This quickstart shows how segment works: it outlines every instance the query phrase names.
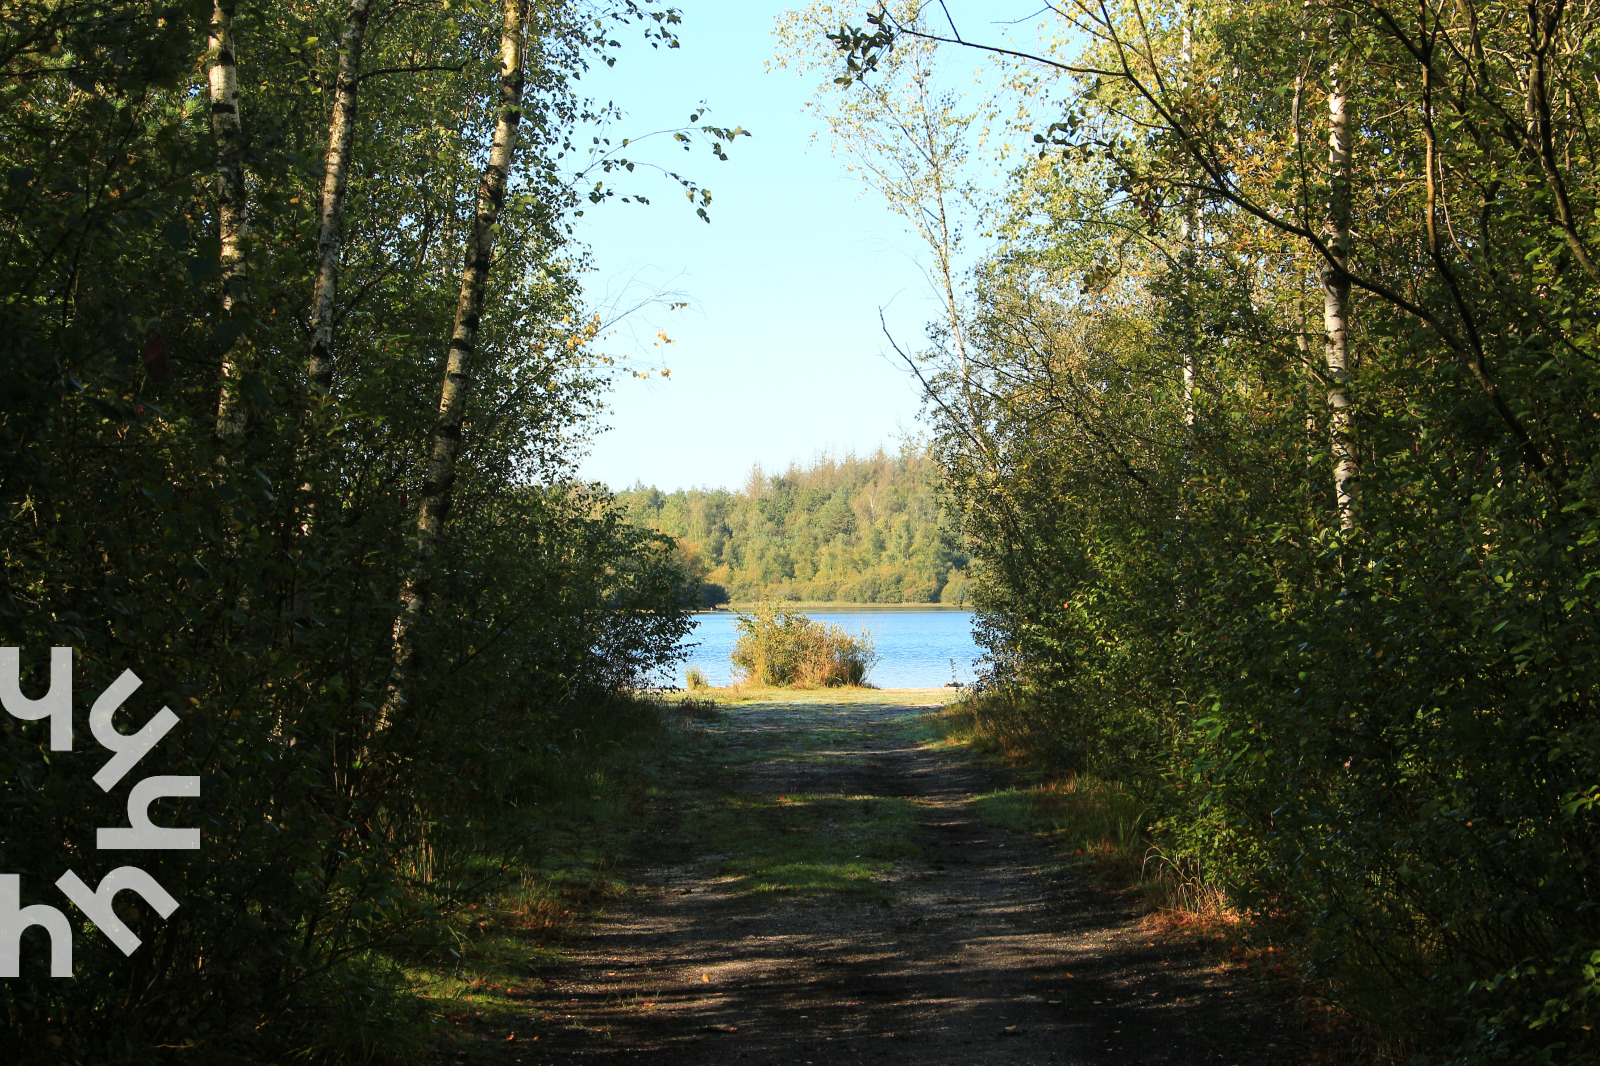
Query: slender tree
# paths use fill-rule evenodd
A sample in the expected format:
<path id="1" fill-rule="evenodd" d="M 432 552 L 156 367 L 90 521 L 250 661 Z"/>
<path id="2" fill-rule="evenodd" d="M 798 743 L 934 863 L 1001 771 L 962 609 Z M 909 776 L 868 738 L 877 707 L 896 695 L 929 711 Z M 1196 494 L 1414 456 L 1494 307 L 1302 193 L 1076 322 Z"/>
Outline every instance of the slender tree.
<path id="1" fill-rule="evenodd" d="M 1182 339 L 1182 395 L 1183 421 L 1192 439 L 1196 421 L 1195 403 L 1196 341 L 1192 324 L 1192 311 L 1185 315 L 1185 333 Z M 1178 229 L 1180 261 L 1184 271 L 1183 283 L 1187 289 L 1193 285 L 1197 256 L 1195 225 L 1195 209 L 1192 195 L 1186 195 L 1180 214 Z M 1179 61 L 1183 88 L 1188 89 L 1192 77 L 1194 13 L 1190 2 L 1180 6 L 1181 37 Z M 1192 308 L 1194 302 L 1193 294 L 1186 292 L 1185 303 Z"/>
<path id="2" fill-rule="evenodd" d="M 504 202 L 520 121 L 525 80 L 524 55 L 530 0 L 504 0 L 501 44 L 500 105 L 487 165 L 480 181 L 439 405 L 417 519 L 414 564 L 402 590 L 393 635 L 395 674 L 379 725 L 380 730 L 405 703 L 416 654 L 416 630 L 429 608 L 431 567 L 440 544 L 451 501 L 474 370 L 474 363 L 489 272 L 493 260 L 496 229 Z"/>
<path id="3" fill-rule="evenodd" d="M 342 228 L 356 118 L 363 47 L 373 0 L 351 0 L 340 42 L 333 109 L 329 125 L 319 217 L 318 268 L 313 294 L 308 380 L 318 396 L 326 396 L 332 389 L 334 366 L 332 347 L 334 308 L 342 249 Z"/>
<path id="4" fill-rule="evenodd" d="M 1328 396 L 1336 508 L 1340 527 L 1348 531 L 1357 527 L 1359 471 L 1349 383 L 1351 367 L 1349 337 L 1351 284 L 1348 271 L 1351 235 L 1351 167 L 1352 139 L 1351 104 L 1346 93 L 1349 74 L 1347 54 L 1348 36 L 1342 27 L 1340 12 L 1333 10 L 1330 25 L 1330 65 L 1327 95 L 1329 123 L 1328 144 L 1329 182 L 1323 233 L 1327 249 L 1322 275 L 1324 294 L 1325 361 L 1328 374 Z"/>
<path id="5" fill-rule="evenodd" d="M 244 138 L 239 105 L 240 97 L 233 29 L 236 7 L 234 0 L 215 0 L 210 30 L 208 74 L 212 129 L 217 156 L 216 182 L 219 252 L 219 276 L 222 292 L 222 306 L 228 321 L 234 321 L 247 303 L 246 243 L 249 230 L 249 207 L 244 171 Z M 229 343 L 221 361 L 221 387 L 216 420 L 216 436 L 227 442 L 244 436 L 248 416 L 241 390 L 242 350 L 236 343 Z"/>

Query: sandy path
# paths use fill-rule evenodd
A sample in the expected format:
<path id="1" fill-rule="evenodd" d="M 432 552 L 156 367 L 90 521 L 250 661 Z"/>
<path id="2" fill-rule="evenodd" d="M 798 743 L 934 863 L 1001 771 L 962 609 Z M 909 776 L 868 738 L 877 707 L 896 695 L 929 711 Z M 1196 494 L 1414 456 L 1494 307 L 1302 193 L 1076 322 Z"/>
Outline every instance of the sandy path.
<path id="1" fill-rule="evenodd" d="M 574 1059 L 678 1066 L 853 1063 L 960 1064 L 1262 1064 L 1306 1061 L 1302 1039 L 1279 1007 L 1196 948 L 1142 930 L 1131 907 L 1046 867 L 1049 856 L 1039 838 L 984 825 L 968 800 L 1004 784 L 998 773 L 907 739 L 907 724 L 940 694 L 889 691 L 869 703 L 750 706 L 705 727 L 722 758 L 700 785 L 755 802 L 787 793 L 907 798 L 914 804 L 916 857 L 899 861 L 880 879 L 885 899 L 853 894 L 761 895 L 725 871 L 729 855 L 710 854 L 683 833 L 683 812 L 665 801 L 636 861 L 644 890 L 593 923 L 512 1039 L 493 1040 L 460 1058 L 476 1062 L 556 1063 Z M 821 727 L 843 740 L 820 750 L 794 742 Z"/>

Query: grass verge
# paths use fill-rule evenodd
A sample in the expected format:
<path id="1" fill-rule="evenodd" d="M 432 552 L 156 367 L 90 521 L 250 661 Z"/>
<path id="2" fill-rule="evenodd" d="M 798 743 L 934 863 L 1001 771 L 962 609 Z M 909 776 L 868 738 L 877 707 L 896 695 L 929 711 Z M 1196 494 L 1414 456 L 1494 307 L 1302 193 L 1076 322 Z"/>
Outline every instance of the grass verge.
<path id="1" fill-rule="evenodd" d="M 566 728 L 560 740 L 531 745 L 509 765 L 490 770 L 502 818 L 498 839 L 456 862 L 485 869 L 475 892 L 453 899 L 450 939 L 392 960 L 404 975 L 409 995 L 429 1019 L 433 1046 L 447 1055 L 481 1041 L 503 1038 L 494 1031 L 528 1020 L 528 1001 L 546 993 L 545 972 L 562 957 L 564 944 L 582 922 L 631 892 L 621 867 L 653 797 L 662 793 L 666 779 L 692 761 L 688 733 L 713 710 L 702 705 L 682 709 L 643 701 L 627 701 L 599 710 L 579 728 Z M 417 1061 L 412 1054 L 375 1055 L 360 1061 Z"/>
<path id="2" fill-rule="evenodd" d="M 1189 864 L 1160 850 L 1147 832 L 1147 807 L 1138 797 L 1118 783 L 1085 773 L 1050 775 L 1048 752 L 1038 751 L 1038 736 L 1015 720 L 1015 706 L 1008 701 L 986 701 L 981 697 L 964 699 L 928 717 L 938 746 L 963 748 L 1016 768 L 1029 783 L 976 797 L 971 802 L 986 823 L 1018 831 L 1042 833 L 1049 837 L 1064 861 L 1083 867 L 1104 888 L 1139 893 L 1157 922 L 1232 925 L 1239 919 L 1220 887 L 1210 883 Z"/>

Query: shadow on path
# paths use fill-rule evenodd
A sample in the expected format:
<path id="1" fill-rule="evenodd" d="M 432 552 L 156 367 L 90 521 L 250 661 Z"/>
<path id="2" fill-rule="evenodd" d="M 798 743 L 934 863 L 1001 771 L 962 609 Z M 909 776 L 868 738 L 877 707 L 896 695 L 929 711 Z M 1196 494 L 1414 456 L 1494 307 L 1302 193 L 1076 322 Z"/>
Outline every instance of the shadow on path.
<path id="1" fill-rule="evenodd" d="M 913 857 L 884 866 L 873 891 L 778 895 L 751 890 L 752 881 L 728 869 L 736 855 L 704 853 L 707 842 L 687 838 L 693 800 L 657 810 L 659 824 L 636 857 L 645 888 L 574 939 L 568 960 L 518 1029 L 455 1055 L 454 1061 L 533 1064 L 581 1060 L 680 1066 L 855 1063 L 958 1064 L 1276 1064 L 1308 1061 L 1304 1039 L 1278 1004 L 1195 947 L 1142 930 L 1134 908 L 1055 869 L 1041 839 L 983 824 L 969 800 L 1004 784 L 1001 773 L 918 744 L 909 727 L 943 694 L 887 690 L 876 703 L 761 704 L 735 710 L 704 728 L 722 755 L 714 780 L 699 783 L 731 801 L 758 805 L 787 795 L 902 798 L 914 804 Z"/>

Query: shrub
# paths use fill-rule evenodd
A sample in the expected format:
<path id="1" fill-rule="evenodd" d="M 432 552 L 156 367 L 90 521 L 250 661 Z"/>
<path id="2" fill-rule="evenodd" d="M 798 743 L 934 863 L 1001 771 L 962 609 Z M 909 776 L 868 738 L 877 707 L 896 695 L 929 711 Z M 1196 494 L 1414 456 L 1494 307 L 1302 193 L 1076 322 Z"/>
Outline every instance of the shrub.
<path id="1" fill-rule="evenodd" d="M 689 667 L 686 671 L 686 684 L 688 689 L 693 690 L 704 689 L 710 687 L 708 678 L 704 671 L 698 667 Z"/>
<path id="2" fill-rule="evenodd" d="M 819 622 L 799 612 L 788 610 L 771 603 L 761 603 L 736 618 L 740 634 L 731 657 L 747 684 L 808 688 L 866 684 L 867 673 L 879 658 L 871 635 L 866 631 L 853 635 L 838 626 Z"/>

